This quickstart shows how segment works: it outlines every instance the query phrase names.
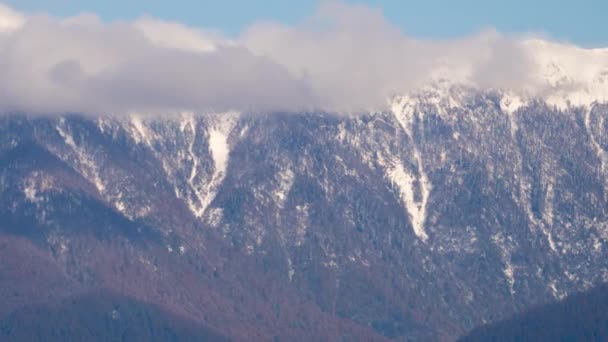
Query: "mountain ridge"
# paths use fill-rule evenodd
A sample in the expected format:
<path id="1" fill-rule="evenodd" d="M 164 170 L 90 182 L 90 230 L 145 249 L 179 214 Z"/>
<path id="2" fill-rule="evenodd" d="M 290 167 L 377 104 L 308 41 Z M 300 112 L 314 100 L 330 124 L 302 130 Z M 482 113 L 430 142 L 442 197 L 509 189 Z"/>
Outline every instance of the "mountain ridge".
<path id="1" fill-rule="evenodd" d="M 397 102 L 394 111 L 348 116 L 323 113 L 214 116 L 208 115 L 105 117 L 67 116 L 62 118 L 13 116 L 0 118 L 0 156 L 21 155 L 22 159 L 0 157 L 1 225 L 3 234 L 25 238 L 75 284 L 84 289 L 104 288 L 170 309 L 240 341 L 252 333 L 264 339 L 273 335 L 293 339 L 309 329 L 321 339 L 339 340 L 340 336 L 359 336 L 363 339 L 451 340 L 482 323 L 496 321 L 537 304 L 550 302 L 607 280 L 608 272 L 605 255 L 608 223 L 604 219 L 607 208 L 605 162 L 607 105 L 561 109 L 533 100 L 512 113 L 500 106 L 502 98 L 492 92 L 466 92 L 463 101 L 429 96 Z M 26 155 L 19 151 L 30 144 L 38 152 Z M 270 323 L 275 315 L 286 316 L 276 323 Z M 43 164 L 42 152 L 54 162 Z"/>

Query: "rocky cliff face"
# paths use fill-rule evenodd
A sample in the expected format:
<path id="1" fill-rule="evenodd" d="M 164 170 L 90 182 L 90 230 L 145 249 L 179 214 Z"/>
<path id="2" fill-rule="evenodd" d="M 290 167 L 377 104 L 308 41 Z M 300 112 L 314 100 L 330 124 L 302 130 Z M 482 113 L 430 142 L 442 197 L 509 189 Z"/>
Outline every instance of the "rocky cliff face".
<path id="1" fill-rule="evenodd" d="M 349 116 L 322 114 L 184 114 L 162 117 L 133 116 L 95 118 L 76 116 L 57 118 L 10 116 L 0 117 L 0 220 L 2 255 L 23 255 L 0 268 L 1 289 L 10 297 L 4 315 L 31 304 L 103 289 L 157 306 L 235 339 L 349 339 L 450 340 L 481 323 L 495 321 L 539 303 L 548 302 L 608 280 L 607 238 L 608 106 L 596 103 L 579 107 L 557 107 L 540 100 L 520 101 L 504 94 L 453 87 L 446 90 L 435 88 L 395 99 L 390 111 Z M 37 272 L 41 281 L 25 287 L 29 272 Z"/>

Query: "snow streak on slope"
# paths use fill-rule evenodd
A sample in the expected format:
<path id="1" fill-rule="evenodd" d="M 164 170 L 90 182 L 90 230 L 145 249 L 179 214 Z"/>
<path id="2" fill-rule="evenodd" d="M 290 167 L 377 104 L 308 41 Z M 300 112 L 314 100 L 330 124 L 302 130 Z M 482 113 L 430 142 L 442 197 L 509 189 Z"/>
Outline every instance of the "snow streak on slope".
<path id="1" fill-rule="evenodd" d="M 206 194 L 201 204 L 200 212 L 196 215 L 200 218 L 215 196 L 217 191 L 225 176 L 228 164 L 230 151 L 229 136 L 239 117 L 239 113 L 227 113 L 211 117 L 211 126 L 208 131 L 208 140 L 209 148 L 214 164 L 214 169 L 211 180 L 207 186 Z"/>
<path id="2" fill-rule="evenodd" d="M 600 161 L 600 170 L 602 174 L 605 174 L 606 169 L 606 165 L 608 162 L 608 156 L 606 152 L 600 145 L 595 137 L 594 130 L 593 132 L 591 121 L 591 115 L 592 109 L 590 108 L 586 110 L 585 117 L 585 127 L 589 135 L 592 146 L 596 153 L 596 154 Z"/>
<path id="3" fill-rule="evenodd" d="M 510 93 L 504 93 L 501 99 L 500 105 L 502 110 L 508 114 L 511 137 L 513 139 L 515 139 L 518 128 L 517 119 L 516 115 L 517 110 L 524 106 L 525 104 L 522 99 L 518 96 Z"/>
<path id="4" fill-rule="evenodd" d="M 143 144 L 149 148 L 162 165 L 163 169 L 174 188 L 175 196 L 183 200 L 195 217 L 202 218 L 205 214 L 206 210 L 215 197 L 216 193 L 224 178 L 228 164 L 230 151 L 229 136 L 239 117 L 239 113 L 223 113 L 197 114 L 190 112 L 183 112 L 175 117 L 161 119 L 150 117 L 146 118 L 137 114 L 131 114 L 124 126 L 137 144 Z"/>
<path id="5" fill-rule="evenodd" d="M 396 185 L 399 189 L 401 198 L 404 202 L 412 224 L 415 234 L 425 242 L 428 238 L 424 226 L 426 218 L 426 207 L 429 192 L 426 187 L 429 185 L 429 181 L 421 177 L 420 184 L 422 188 L 422 199 L 419 201 L 416 200 L 414 191 L 416 179 L 409 173 L 405 169 L 400 161 L 395 159 L 391 162 L 392 166 L 388 171 L 388 175 L 393 185 Z"/>
<path id="6" fill-rule="evenodd" d="M 225 116 L 216 119 L 209 130 L 209 146 L 212 158 L 213 158 L 215 169 L 214 178 L 224 176 L 228 163 L 230 150 L 229 141 L 229 135 L 236 122 L 236 116 L 227 114 Z"/>
<path id="7" fill-rule="evenodd" d="M 276 201 L 279 207 L 283 207 L 288 195 L 290 190 L 293 185 L 295 175 L 293 171 L 289 168 L 285 168 L 280 170 L 276 177 L 278 180 L 278 184 L 273 194 Z"/>
<path id="8" fill-rule="evenodd" d="M 511 237 L 505 238 L 502 232 L 498 232 L 491 237 L 491 238 L 495 245 L 500 250 L 502 262 L 504 263 L 503 273 L 507 281 L 509 288 L 510 293 L 513 298 L 516 293 L 514 286 L 515 286 L 514 268 L 511 262 L 511 254 L 509 246 L 512 241 Z"/>
<path id="9" fill-rule="evenodd" d="M 186 118 L 182 122 L 180 126 L 180 131 L 184 134 L 186 128 L 190 128 L 191 136 L 188 146 L 188 158 L 192 163 L 189 177 L 187 181 L 189 186 L 196 198 L 194 201 L 189 195 L 186 199 L 188 206 L 193 214 L 197 217 L 201 217 L 207 207 L 202 204 L 206 202 L 205 194 L 202 193 L 202 189 L 203 185 L 196 183 L 196 181 L 200 165 L 200 161 L 194 149 L 197 139 L 197 123 L 193 114 L 188 114 Z M 177 188 L 176 191 L 179 197 L 180 192 Z"/>
<path id="10" fill-rule="evenodd" d="M 239 114 L 231 113 L 214 115 L 207 117 L 206 128 L 206 132 L 197 128 L 198 120 L 200 117 L 191 113 L 185 115 L 180 125 L 180 130 L 183 134 L 188 128 L 190 131 L 190 140 L 187 147 L 188 159 L 191 163 L 191 167 L 187 181 L 188 186 L 195 198 L 186 195 L 185 199 L 191 211 L 197 218 L 201 218 L 205 213 L 206 210 L 215 197 L 218 188 L 224 178 L 229 158 L 230 149 L 228 140 L 229 135 L 237 120 Z M 199 138 L 207 138 L 208 151 L 213 164 L 212 173 L 208 177 L 200 174 L 203 161 L 195 150 L 196 143 Z M 176 192 L 179 197 L 184 197 L 181 190 L 177 189 Z"/>
<path id="11" fill-rule="evenodd" d="M 401 199 L 403 200 L 411 220 L 412 225 L 415 233 L 421 240 L 426 241 L 428 236 L 425 230 L 426 213 L 428 201 L 432 185 L 425 172 L 423 166 L 422 158 L 416 145 L 413 132 L 415 126 L 414 121 L 416 112 L 415 107 L 415 103 L 408 97 L 403 97 L 395 102 L 392 108 L 393 113 L 402 127 L 409 137 L 412 145 L 413 157 L 417 167 L 417 175 L 410 174 L 398 159 L 392 160 L 392 166 L 388 171 L 389 178 L 393 183 L 399 187 Z M 417 197 L 415 192 L 417 184 L 420 196 Z"/>
<path id="12" fill-rule="evenodd" d="M 48 191 L 54 188 L 54 181 L 52 177 L 48 175 L 43 172 L 34 171 L 29 174 L 27 178 L 23 182 L 22 186 L 24 195 L 27 200 L 32 203 L 39 203 L 44 197 L 44 192 Z"/>
<path id="13" fill-rule="evenodd" d="M 150 135 L 152 134 L 145 125 L 140 116 L 135 114 L 131 116 L 131 124 L 134 129 L 132 132 L 132 136 L 137 143 L 144 143 L 150 146 L 151 139 Z"/>
<path id="14" fill-rule="evenodd" d="M 104 195 L 106 187 L 103 180 L 102 180 L 97 166 L 94 160 L 87 151 L 76 144 L 73 137 L 69 131 L 64 127 L 65 123 L 65 119 L 61 118 L 59 123 L 56 127 L 58 134 L 63 138 L 66 145 L 72 150 L 76 157 L 76 167 L 88 180 L 94 184 L 100 194 Z M 70 164 L 73 164 L 69 160 L 65 160 Z"/>

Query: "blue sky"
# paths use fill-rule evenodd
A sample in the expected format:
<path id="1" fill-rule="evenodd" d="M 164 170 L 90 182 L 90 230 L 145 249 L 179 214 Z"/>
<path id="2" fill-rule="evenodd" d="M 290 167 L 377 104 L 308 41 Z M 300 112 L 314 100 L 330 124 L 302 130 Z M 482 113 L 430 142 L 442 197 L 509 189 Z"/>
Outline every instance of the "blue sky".
<path id="1" fill-rule="evenodd" d="M 349 3 L 361 3 L 382 9 L 389 20 L 409 35 L 424 38 L 451 38 L 465 36 L 491 26 L 505 33 L 533 32 L 546 34 L 554 39 L 568 41 L 587 46 L 608 46 L 608 0 L 596 0 L 452 0 L 365 0 L 353 1 L 345 0 Z M 314 13 L 318 0 L 146 0 L 3 0 L 9 5 L 17 9 L 27 11 L 41 11 L 60 16 L 73 15 L 84 11 L 93 12 L 108 20 L 130 19 L 147 14 L 163 19 L 179 21 L 190 25 L 219 29 L 229 34 L 234 35 L 251 23 L 262 20 L 270 20 L 290 24 L 296 23 Z"/>

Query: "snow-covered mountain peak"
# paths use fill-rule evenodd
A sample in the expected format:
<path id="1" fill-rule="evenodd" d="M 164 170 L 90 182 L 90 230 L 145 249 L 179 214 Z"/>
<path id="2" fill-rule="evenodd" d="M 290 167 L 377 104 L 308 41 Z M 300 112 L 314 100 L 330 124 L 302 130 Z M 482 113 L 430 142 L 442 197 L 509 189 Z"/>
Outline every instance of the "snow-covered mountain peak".
<path id="1" fill-rule="evenodd" d="M 608 49 L 604 48 L 586 49 L 571 45 L 556 43 L 540 40 L 529 40 L 522 43 L 529 52 L 536 65 L 533 76 L 538 83 L 535 95 L 544 99 L 550 104 L 562 109 L 572 106 L 588 106 L 596 102 L 608 102 Z"/>
<path id="2" fill-rule="evenodd" d="M 604 48 L 585 49 L 577 46 L 536 39 L 518 41 L 517 46 L 521 48 L 528 60 L 523 71 L 521 65 L 513 65 L 514 81 L 507 82 L 503 85 L 487 86 L 477 79 L 475 61 L 464 63 L 458 63 L 443 59 L 436 61 L 427 81 L 404 96 L 398 97 L 397 101 L 401 102 L 405 99 L 419 103 L 431 104 L 448 109 L 461 106 L 475 93 L 495 93 L 500 95 L 501 110 L 511 113 L 533 100 L 541 100 L 562 110 L 572 107 L 588 107 L 596 103 L 608 102 L 608 49 Z M 505 71 L 496 69 L 497 74 Z M 526 73 L 518 76 L 517 73 Z"/>

